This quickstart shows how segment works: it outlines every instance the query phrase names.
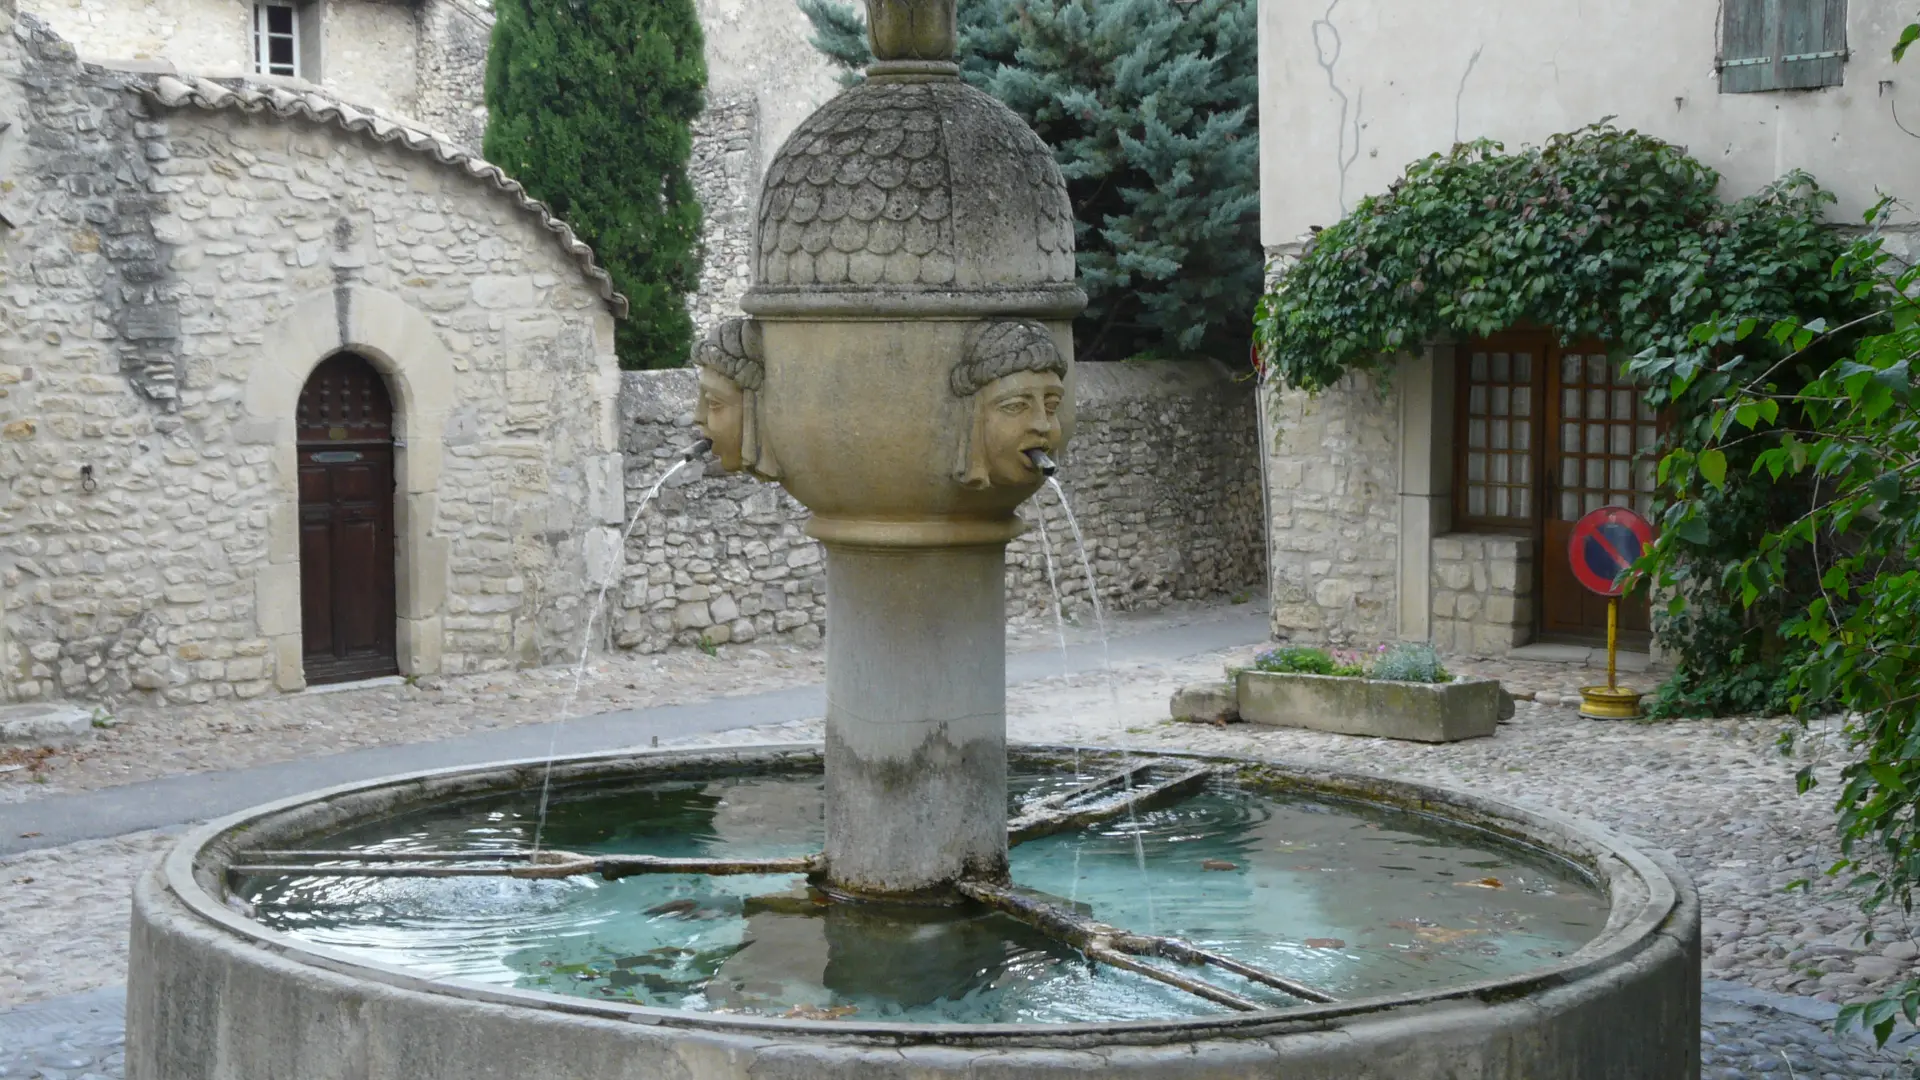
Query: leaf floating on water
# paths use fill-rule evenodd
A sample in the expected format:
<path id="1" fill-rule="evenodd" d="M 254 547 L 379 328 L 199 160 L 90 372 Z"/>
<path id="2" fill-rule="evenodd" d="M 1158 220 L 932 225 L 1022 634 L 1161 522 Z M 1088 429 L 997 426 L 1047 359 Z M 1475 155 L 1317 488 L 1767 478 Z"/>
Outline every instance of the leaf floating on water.
<path id="1" fill-rule="evenodd" d="M 824 1007 L 801 1004 L 796 1004 L 781 1018 L 821 1021 L 836 1020 L 858 1012 L 858 1007 L 851 1005 Z"/>
<path id="2" fill-rule="evenodd" d="M 1415 937 L 1422 942 L 1443 945 L 1454 944 L 1484 933 L 1483 930 L 1467 928 L 1461 929 L 1434 926 L 1418 928 L 1414 931 Z"/>
<path id="3" fill-rule="evenodd" d="M 1340 949 L 1346 947 L 1346 941 L 1336 938 L 1306 938 L 1304 943 L 1308 948 L 1325 949 Z"/>
<path id="4" fill-rule="evenodd" d="M 1203 860 L 1201 864 L 1203 871 L 1233 871 L 1238 869 L 1237 864 L 1230 861 L 1217 859 Z"/>
<path id="5" fill-rule="evenodd" d="M 1488 877 L 1477 880 L 1453 883 L 1458 887 L 1466 887 L 1488 889 L 1503 889 L 1505 884 L 1495 877 Z"/>

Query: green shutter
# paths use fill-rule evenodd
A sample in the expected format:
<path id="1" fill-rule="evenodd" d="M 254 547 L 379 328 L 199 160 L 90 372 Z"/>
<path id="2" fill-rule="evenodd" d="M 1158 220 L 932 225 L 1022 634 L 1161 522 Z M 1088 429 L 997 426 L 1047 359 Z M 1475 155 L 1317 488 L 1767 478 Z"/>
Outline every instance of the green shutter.
<path id="1" fill-rule="evenodd" d="M 1846 0 L 1724 0 L 1720 64 L 1722 93 L 1740 93 L 1787 89 L 1808 89 L 1842 84 L 1846 51 Z"/>

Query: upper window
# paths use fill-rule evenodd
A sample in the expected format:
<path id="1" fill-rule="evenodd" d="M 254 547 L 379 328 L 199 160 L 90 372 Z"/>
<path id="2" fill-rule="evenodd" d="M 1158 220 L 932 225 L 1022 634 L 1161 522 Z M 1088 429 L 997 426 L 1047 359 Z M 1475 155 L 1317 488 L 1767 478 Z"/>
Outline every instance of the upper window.
<path id="1" fill-rule="evenodd" d="M 254 72 L 261 74 L 299 76 L 303 74 L 299 65 L 300 46 L 299 20 L 293 4 L 258 2 L 253 5 Z"/>
<path id="2" fill-rule="evenodd" d="M 1720 87 L 1722 93 L 1742 93 L 1842 85 L 1846 49 L 1846 0 L 1723 0 L 1723 22 L 1721 30 Z"/>

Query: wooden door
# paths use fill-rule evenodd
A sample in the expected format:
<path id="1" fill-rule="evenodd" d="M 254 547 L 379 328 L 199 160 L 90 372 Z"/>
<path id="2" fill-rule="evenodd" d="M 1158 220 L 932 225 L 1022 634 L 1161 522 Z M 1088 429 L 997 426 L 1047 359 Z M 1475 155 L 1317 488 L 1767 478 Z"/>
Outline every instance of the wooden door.
<path id="1" fill-rule="evenodd" d="M 325 360 L 311 375 L 299 399 L 297 418 L 301 574 L 305 673 L 310 685 L 396 674 L 393 435 L 391 403 L 382 377 L 363 357 L 345 352 Z"/>
<path id="2" fill-rule="evenodd" d="M 1628 382 L 1601 348 L 1558 348 L 1548 370 L 1546 463 L 1541 568 L 1541 637 L 1557 641 L 1605 642 L 1607 601 L 1584 588 L 1573 578 L 1567 552 L 1573 526 L 1587 513 L 1608 505 L 1628 507 L 1650 518 L 1657 463 L 1658 424 L 1642 393 Z M 1644 591 L 1621 602 L 1621 636 L 1623 643 L 1640 647 L 1649 639 L 1649 605 Z"/>

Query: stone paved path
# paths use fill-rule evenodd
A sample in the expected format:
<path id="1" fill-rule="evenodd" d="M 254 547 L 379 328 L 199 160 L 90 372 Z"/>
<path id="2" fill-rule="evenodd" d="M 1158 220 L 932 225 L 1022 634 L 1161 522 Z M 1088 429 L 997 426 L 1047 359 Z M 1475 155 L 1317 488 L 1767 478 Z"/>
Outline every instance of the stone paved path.
<path id="1" fill-rule="evenodd" d="M 1530 695 L 1495 738 L 1438 748 L 1239 725 L 1222 728 L 1169 723 L 1165 704 L 1174 687 L 1209 677 L 1252 654 L 1252 646 L 1184 656 L 1178 647 L 1132 648 L 1117 640 L 1111 689 L 1093 648 L 1023 656 L 1027 676 L 1009 687 L 1009 722 L 1014 738 L 1037 742 L 1189 749 L 1255 755 L 1469 787 L 1483 794 L 1575 812 L 1674 852 L 1702 889 L 1708 980 L 1704 1000 L 1703 1075 L 1710 1080 L 1738 1077 L 1909 1077 L 1904 1048 L 1877 1050 L 1855 1037 L 1836 1039 L 1829 1027 L 1836 1004 L 1916 972 L 1914 943 L 1907 927 L 1883 920 L 1870 947 L 1859 938 L 1867 923 L 1819 873 L 1835 855 L 1830 811 L 1824 793 L 1796 798 L 1791 775 L 1804 762 L 1830 777 L 1838 748 L 1834 732 L 1812 732 L 1789 758 L 1774 748 L 1778 722 L 1743 720 L 1657 724 L 1604 724 L 1581 720 L 1559 700 L 1594 673 L 1555 665 L 1458 663 L 1461 668 L 1498 673 L 1512 687 Z M 124 979 L 126 882 L 172 840 L 172 829 L 62 843 L 0 858 L 0 1009 L 0 1053 L 0 1078 L 119 1077 L 119 1019 L 109 987 Z M 664 734 L 661 745 L 817 740 L 817 708 L 748 727 Z M 10 814 L 69 801 L 33 793 L 20 805 L 0 807 L 0 826 Z M 327 706 L 344 718 L 359 707 L 352 694 Z M 1788 882 L 1812 878 L 1813 888 L 1787 893 Z M 404 709 L 386 722 L 407 723 Z"/>

